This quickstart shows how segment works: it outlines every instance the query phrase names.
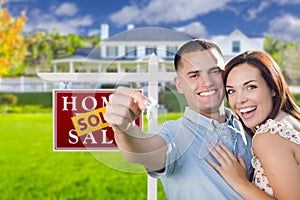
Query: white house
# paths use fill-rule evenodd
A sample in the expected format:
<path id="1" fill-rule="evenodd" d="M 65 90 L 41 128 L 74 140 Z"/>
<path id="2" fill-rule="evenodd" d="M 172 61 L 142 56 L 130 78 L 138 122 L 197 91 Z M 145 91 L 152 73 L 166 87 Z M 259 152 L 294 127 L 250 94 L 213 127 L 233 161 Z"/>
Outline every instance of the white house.
<path id="1" fill-rule="evenodd" d="M 117 72 L 131 72 L 135 73 L 147 71 L 147 65 L 148 57 L 153 53 L 155 53 L 159 59 L 160 66 L 159 70 L 164 71 L 174 71 L 173 62 L 174 55 L 179 47 L 186 42 L 194 38 L 184 33 L 174 30 L 158 27 L 134 28 L 134 25 L 129 25 L 127 31 L 109 37 L 109 28 L 107 24 L 103 24 L 101 27 L 102 42 L 99 48 L 86 48 L 78 49 L 73 55 L 58 59 L 53 60 L 54 67 L 53 71 L 56 72 Z M 263 44 L 264 38 L 260 37 L 252 38 L 248 37 L 239 30 L 235 30 L 227 36 L 211 38 L 210 39 L 220 46 L 226 61 L 246 50 L 254 49 L 259 50 L 263 50 Z"/>
<path id="2" fill-rule="evenodd" d="M 215 42 L 221 49 L 223 53 L 226 62 L 228 61 L 235 56 L 247 50 L 263 50 L 264 37 L 248 37 L 243 33 L 239 30 L 237 29 L 227 36 L 221 38 L 211 38 L 211 40 Z"/>

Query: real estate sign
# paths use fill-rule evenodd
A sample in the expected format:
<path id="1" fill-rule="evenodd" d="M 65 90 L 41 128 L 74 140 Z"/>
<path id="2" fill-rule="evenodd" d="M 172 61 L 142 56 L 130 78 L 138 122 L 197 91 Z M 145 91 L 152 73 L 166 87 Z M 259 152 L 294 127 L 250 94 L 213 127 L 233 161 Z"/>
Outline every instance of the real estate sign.
<path id="1" fill-rule="evenodd" d="M 105 108 L 109 98 L 109 94 L 113 94 L 114 90 L 103 89 L 99 90 L 67 90 L 53 90 L 53 134 L 53 139 L 54 151 L 70 151 L 93 150 L 101 151 L 118 150 L 118 148 L 114 139 L 114 133 L 112 129 L 102 116 L 105 112 Z M 142 118 L 140 117 L 135 121 L 136 125 L 141 126 L 142 124 Z"/>

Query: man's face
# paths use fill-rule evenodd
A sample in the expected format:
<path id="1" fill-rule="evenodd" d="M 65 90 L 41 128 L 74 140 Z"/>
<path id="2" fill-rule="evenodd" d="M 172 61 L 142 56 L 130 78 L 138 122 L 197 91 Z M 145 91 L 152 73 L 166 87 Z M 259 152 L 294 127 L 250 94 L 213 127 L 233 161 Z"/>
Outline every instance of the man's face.
<path id="1" fill-rule="evenodd" d="M 222 77 L 222 70 L 224 66 L 224 61 L 220 54 L 214 49 L 210 49 L 203 51 L 191 52 L 183 55 L 180 64 L 178 67 L 178 77 L 175 78 L 175 82 L 178 92 L 184 94 L 190 108 L 206 116 L 211 116 L 212 113 L 219 112 L 219 109 L 224 99 L 224 87 Z"/>

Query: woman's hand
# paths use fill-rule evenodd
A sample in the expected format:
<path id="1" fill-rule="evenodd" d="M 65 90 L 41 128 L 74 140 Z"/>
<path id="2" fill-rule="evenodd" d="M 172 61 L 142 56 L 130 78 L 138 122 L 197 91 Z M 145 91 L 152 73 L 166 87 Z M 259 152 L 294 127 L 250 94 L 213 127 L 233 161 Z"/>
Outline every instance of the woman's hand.
<path id="1" fill-rule="evenodd" d="M 209 147 L 208 149 L 210 152 L 220 164 L 220 165 L 217 164 L 212 161 L 208 158 L 206 159 L 209 164 L 227 181 L 229 185 L 238 192 L 239 188 L 240 187 L 246 184 L 250 183 L 247 178 L 247 169 L 244 161 L 240 154 L 238 154 L 238 158 L 236 158 L 228 148 L 221 142 L 218 142 L 220 146 L 213 144 L 213 148 Z"/>

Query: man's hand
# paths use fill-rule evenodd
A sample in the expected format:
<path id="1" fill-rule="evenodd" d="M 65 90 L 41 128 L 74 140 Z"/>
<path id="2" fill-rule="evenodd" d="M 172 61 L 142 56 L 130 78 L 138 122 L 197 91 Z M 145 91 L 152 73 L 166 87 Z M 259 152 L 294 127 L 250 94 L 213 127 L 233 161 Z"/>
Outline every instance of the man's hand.
<path id="1" fill-rule="evenodd" d="M 152 171 L 160 170 L 165 167 L 166 153 L 166 143 L 162 137 L 158 135 L 154 135 L 150 133 L 145 134 L 139 126 L 135 126 L 133 122 L 140 116 L 143 110 L 147 109 L 147 106 L 153 106 L 154 102 L 146 97 L 138 90 L 122 87 L 118 87 L 115 92 L 116 93 L 110 95 L 104 116 L 105 119 L 113 129 L 115 139 L 119 149 L 125 157 L 127 161 L 140 164 Z"/>
<path id="2" fill-rule="evenodd" d="M 110 124 L 115 131 L 120 130 L 124 132 L 128 132 L 127 131 L 133 123 L 147 107 L 146 107 L 149 102 L 149 99 L 143 95 L 138 90 L 120 86 L 116 89 L 115 93 L 110 95 L 108 103 L 106 107 L 106 111 L 104 115 L 105 120 Z"/>

